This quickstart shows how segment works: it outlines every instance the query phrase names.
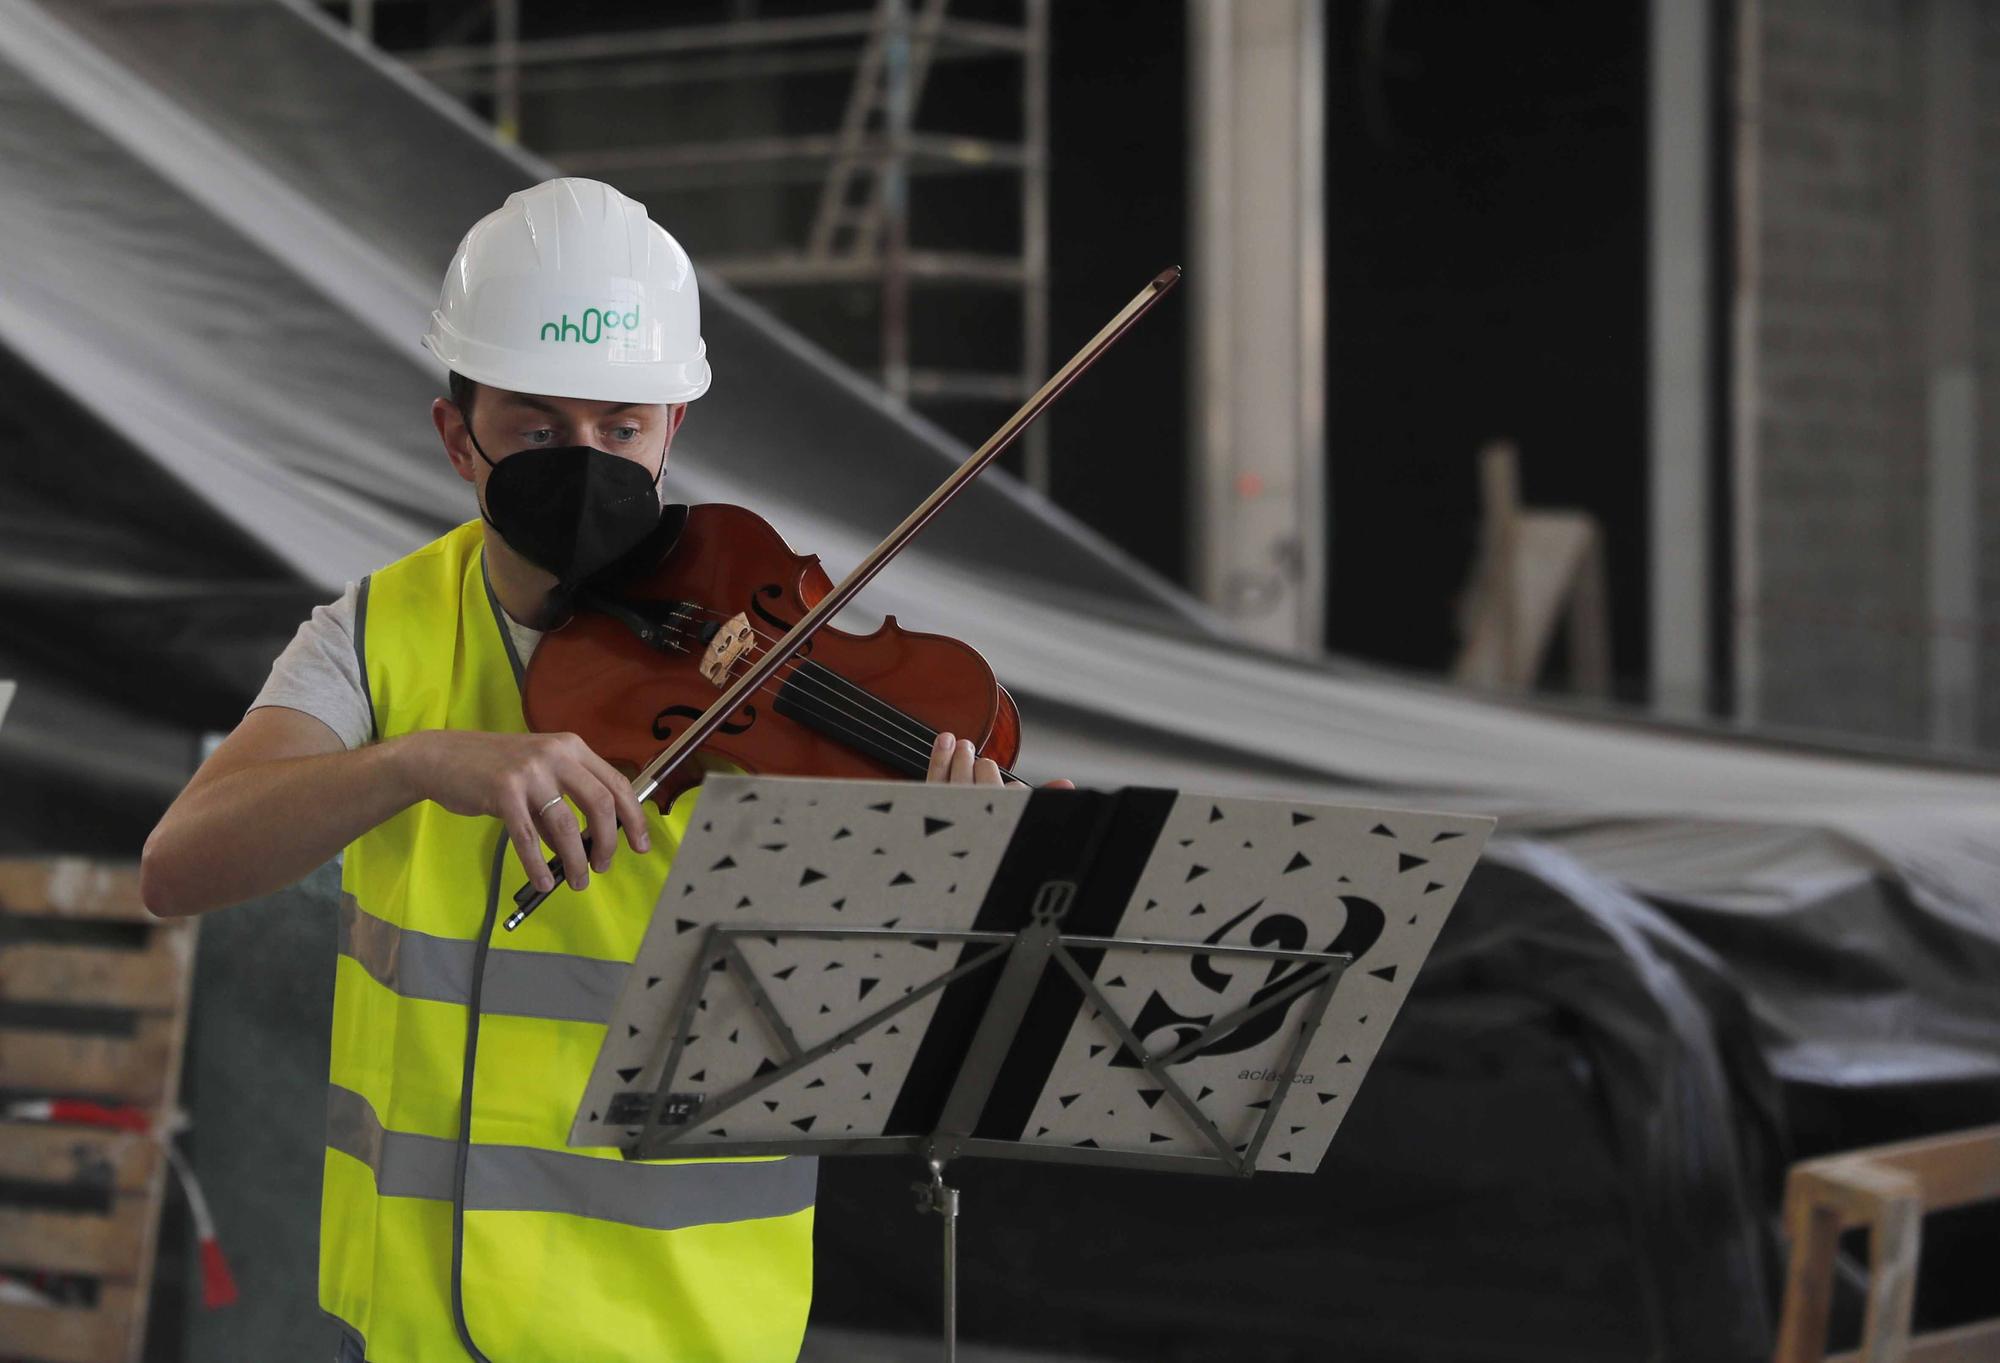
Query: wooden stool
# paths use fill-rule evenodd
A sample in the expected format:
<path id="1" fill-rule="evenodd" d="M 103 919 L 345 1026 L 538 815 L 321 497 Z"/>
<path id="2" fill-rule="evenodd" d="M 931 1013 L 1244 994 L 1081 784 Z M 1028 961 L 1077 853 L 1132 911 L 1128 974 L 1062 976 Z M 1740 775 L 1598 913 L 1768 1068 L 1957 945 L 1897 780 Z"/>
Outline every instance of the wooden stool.
<path id="1" fill-rule="evenodd" d="M 1861 1150 L 1794 1165 L 1786 1182 L 1785 1219 L 1791 1255 L 1774 1363 L 1821 1363 L 1825 1351 L 1837 1239 L 1847 1228 L 1869 1228 L 1870 1271 L 1860 1351 L 1839 1357 L 1839 1363 L 1990 1363 L 2000 1356 L 2000 1318 L 1912 1338 L 1911 1318 L 1923 1214 L 2000 1197 L 2000 1125 L 1957 1134 Z"/>
<path id="2" fill-rule="evenodd" d="M 1491 690 L 1524 691 L 1532 688 L 1559 630 L 1566 623 L 1571 690 L 1600 698 L 1610 694 L 1610 626 L 1602 531 L 1594 517 L 1582 511 L 1523 508 L 1520 498 L 1518 450 L 1509 442 L 1490 443 L 1479 456 L 1482 497 L 1480 546 L 1458 608 L 1461 645 L 1452 676 L 1460 684 Z"/>
<path id="3" fill-rule="evenodd" d="M 0 1090 L 18 1098 L 84 1099 L 146 1109 L 153 1133 L 165 1131 L 177 1100 L 194 954 L 195 920 L 161 921 L 150 916 L 138 895 L 136 866 L 107 866 L 78 859 L 0 859 L 0 1004 L 42 1012 L 36 1026 L 0 1025 Z M 20 1201 L 0 1201 L 0 1265 L 95 1282 L 94 1300 L 59 1305 L 0 1303 L 0 1356 L 44 1363 L 135 1363 L 141 1357 L 166 1169 L 159 1136 L 105 1127 L 0 1119 L 0 1183 L 25 1189 Z M 96 1030 L 65 1029 L 63 1011 L 89 1008 Z M 130 1021 L 130 1035 L 104 1033 L 110 1019 Z M 58 1197 L 26 1197 L 31 1187 Z M 76 927 L 53 926 L 56 919 L 77 921 Z"/>

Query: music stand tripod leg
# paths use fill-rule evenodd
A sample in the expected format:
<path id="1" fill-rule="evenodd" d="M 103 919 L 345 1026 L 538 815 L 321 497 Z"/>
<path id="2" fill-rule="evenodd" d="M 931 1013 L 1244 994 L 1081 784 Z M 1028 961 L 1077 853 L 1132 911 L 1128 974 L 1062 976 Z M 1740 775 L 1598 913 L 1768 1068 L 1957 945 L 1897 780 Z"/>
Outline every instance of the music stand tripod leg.
<path id="1" fill-rule="evenodd" d="M 945 1184 L 943 1177 L 944 1161 L 933 1156 L 929 1161 L 930 1182 L 912 1185 L 918 1194 L 917 1210 L 921 1213 L 936 1212 L 942 1220 L 942 1255 L 943 1357 L 946 1363 L 956 1363 L 956 1285 L 957 1267 L 956 1236 L 960 1191 Z"/>

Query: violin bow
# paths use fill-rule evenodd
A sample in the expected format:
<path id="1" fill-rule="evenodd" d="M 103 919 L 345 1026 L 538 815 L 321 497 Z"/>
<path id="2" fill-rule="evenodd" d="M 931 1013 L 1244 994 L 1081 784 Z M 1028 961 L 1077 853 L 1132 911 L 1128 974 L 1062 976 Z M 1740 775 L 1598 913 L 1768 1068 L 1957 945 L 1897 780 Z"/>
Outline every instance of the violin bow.
<path id="1" fill-rule="evenodd" d="M 632 779 L 631 789 L 641 804 L 746 700 L 787 663 L 816 630 L 843 608 L 939 513 L 1181 279 L 1182 269 L 1173 265 L 1157 275 L 1056 372 L 816 605 L 800 618 L 782 638 L 768 648 L 694 721 Z M 514 895 L 515 908 L 503 924 L 508 932 L 517 929 L 554 890 L 538 890 L 531 881 Z M 557 888 L 566 882 L 560 856 L 547 862 Z"/>

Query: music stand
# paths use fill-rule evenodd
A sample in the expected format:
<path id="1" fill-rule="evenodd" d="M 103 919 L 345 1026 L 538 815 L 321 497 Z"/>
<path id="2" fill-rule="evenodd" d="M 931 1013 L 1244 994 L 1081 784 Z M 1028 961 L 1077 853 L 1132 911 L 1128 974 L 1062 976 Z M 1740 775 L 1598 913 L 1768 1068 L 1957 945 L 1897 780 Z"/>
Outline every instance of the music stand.
<path id="1" fill-rule="evenodd" d="M 1310 1172 L 1319 1162 L 1493 823 L 1490 819 L 1200 795 L 1143 788 L 1107 792 L 711 776 L 618 1003 L 571 1134 L 572 1145 L 617 1145 L 631 1158 L 902 1153 L 923 1159 L 920 1207 L 943 1218 L 945 1358 L 955 1358 L 957 1191 L 943 1180 L 949 1160 L 977 1156 L 1080 1162 L 1246 1177 L 1262 1168 Z"/>

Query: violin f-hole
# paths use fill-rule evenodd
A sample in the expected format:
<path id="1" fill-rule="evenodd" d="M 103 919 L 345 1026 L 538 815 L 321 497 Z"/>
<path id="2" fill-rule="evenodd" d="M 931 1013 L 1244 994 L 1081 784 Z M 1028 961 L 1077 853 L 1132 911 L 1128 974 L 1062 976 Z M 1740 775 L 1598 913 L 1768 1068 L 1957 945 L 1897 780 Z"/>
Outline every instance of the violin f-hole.
<path id="1" fill-rule="evenodd" d="M 751 596 L 750 608 L 757 616 L 776 630 L 781 637 L 790 631 L 795 622 L 786 620 L 767 609 L 760 598 L 783 599 L 784 590 L 776 584 L 766 584 L 756 589 Z M 809 637 L 797 650 L 797 656 L 805 657 L 811 655 L 814 641 Z"/>

